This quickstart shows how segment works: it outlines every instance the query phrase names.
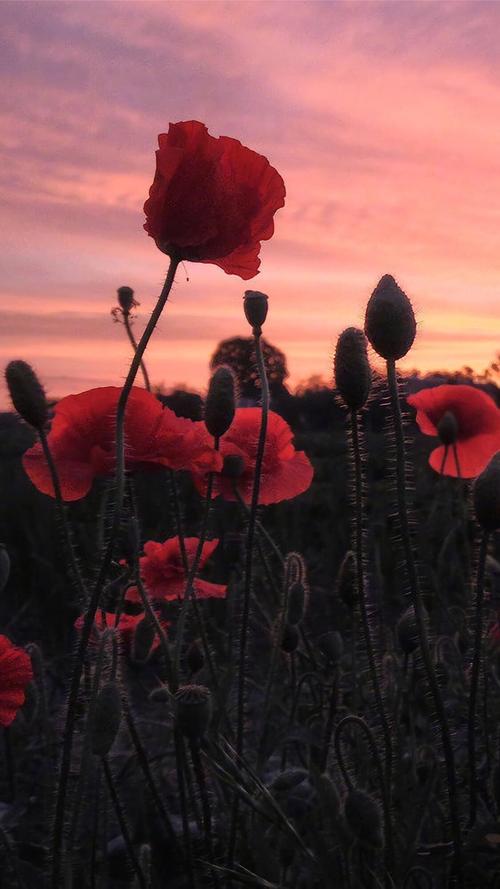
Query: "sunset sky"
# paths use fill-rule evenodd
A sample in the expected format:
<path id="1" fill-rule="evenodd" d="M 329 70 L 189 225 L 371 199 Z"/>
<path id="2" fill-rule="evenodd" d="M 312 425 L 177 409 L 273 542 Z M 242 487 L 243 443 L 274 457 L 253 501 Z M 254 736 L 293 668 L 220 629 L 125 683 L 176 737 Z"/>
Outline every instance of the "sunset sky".
<path id="1" fill-rule="evenodd" d="M 206 387 L 209 357 L 220 338 L 249 332 L 241 307 L 245 287 L 263 290 L 271 297 L 266 336 L 287 353 L 292 385 L 315 373 L 328 377 L 336 336 L 346 325 L 362 325 L 366 301 L 381 275 L 391 272 L 414 301 L 420 332 L 405 367 L 454 369 L 466 364 L 483 370 L 500 347 L 500 4 L 487 2 L 274 2 L 267 0 L 248 2 L 17 2 L 0 2 L 2 79 L 0 143 L 1 289 L 0 348 L 2 363 L 21 357 L 34 365 L 52 396 L 123 381 L 130 356 L 123 329 L 110 320 L 118 285 L 130 284 L 141 304 L 135 328 L 140 332 L 161 288 L 167 261 L 143 230 L 143 206 L 153 175 L 157 136 L 172 120 L 203 120 L 212 134 L 233 136 L 268 158 L 287 183 L 286 207 L 277 213 L 274 239 L 263 244 L 261 273 L 247 284 L 213 266 L 188 264 L 179 271 L 173 294 L 147 355 L 153 382 Z"/>

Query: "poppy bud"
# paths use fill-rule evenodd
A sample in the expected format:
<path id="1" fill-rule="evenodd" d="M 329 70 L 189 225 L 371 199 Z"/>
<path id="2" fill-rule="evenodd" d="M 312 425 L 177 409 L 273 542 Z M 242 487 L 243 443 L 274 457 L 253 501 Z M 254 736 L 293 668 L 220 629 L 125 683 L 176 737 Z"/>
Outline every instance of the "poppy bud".
<path id="1" fill-rule="evenodd" d="M 191 674 L 194 674 L 198 672 L 203 668 L 205 661 L 204 653 L 200 644 L 200 640 L 193 640 L 188 648 L 186 657 L 188 669 Z"/>
<path id="2" fill-rule="evenodd" d="M 446 411 L 437 423 L 437 430 L 442 444 L 446 446 L 452 445 L 457 440 L 458 432 L 458 425 L 457 420 L 452 411 Z"/>
<path id="3" fill-rule="evenodd" d="M 11 399 L 14 407 L 23 420 L 37 430 L 42 430 L 46 425 L 48 418 L 48 407 L 44 390 L 37 376 L 31 366 L 22 360 L 14 360 L 7 365 L 5 376 Z"/>
<path id="4" fill-rule="evenodd" d="M 372 346 L 379 355 L 387 360 L 397 360 L 406 355 L 413 343 L 416 333 L 416 322 L 412 306 L 410 301 L 391 275 L 384 275 L 379 281 L 368 302 L 365 319 L 365 333 Z"/>
<path id="5" fill-rule="evenodd" d="M 244 296 L 244 310 L 246 318 L 251 327 L 259 332 L 266 319 L 268 310 L 268 298 L 266 294 L 258 291 L 246 290 Z"/>
<path id="6" fill-rule="evenodd" d="M 211 693 L 207 687 L 192 684 L 179 687 L 175 695 L 175 707 L 177 724 L 181 732 L 190 740 L 198 740 L 206 733 L 211 719 L 212 709 Z"/>
<path id="7" fill-rule="evenodd" d="M 207 430 L 216 439 L 224 435 L 230 427 L 235 413 L 235 378 L 231 369 L 226 366 L 220 366 L 215 371 L 211 378 L 208 392 L 205 404 L 204 417 Z"/>
<path id="8" fill-rule="evenodd" d="M 95 704 L 93 723 L 91 733 L 91 746 L 93 754 L 103 757 L 108 754 L 115 740 L 120 726 L 122 711 L 121 697 L 118 685 L 115 681 L 110 681 L 102 687 L 97 696 Z"/>
<path id="9" fill-rule="evenodd" d="M 0 543 L 0 594 L 4 590 L 8 581 L 10 574 L 10 559 L 7 551 L 4 545 Z"/>
<path id="10" fill-rule="evenodd" d="M 353 834 L 362 846 L 378 849 L 382 848 L 384 844 L 383 840 L 381 816 L 378 804 L 368 793 L 358 789 L 351 789 L 347 796 L 344 809 L 346 820 Z"/>
<path id="11" fill-rule="evenodd" d="M 336 786 L 329 775 L 325 772 L 318 774 L 316 781 L 316 787 L 321 807 L 330 817 L 335 818 L 340 814 L 340 797 Z"/>
<path id="12" fill-rule="evenodd" d="M 299 636 L 296 626 L 287 623 L 283 631 L 281 642 L 281 648 L 285 653 L 290 654 L 296 650 L 299 642 Z"/>
<path id="13" fill-rule="evenodd" d="M 243 457 L 240 455 L 227 454 L 223 460 L 222 475 L 227 478 L 236 479 L 240 478 L 243 474 L 245 470 L 245 465 Z"/>
<path id="14" fill-rule="evenodd" d="M 122 309 L 125 314 L 129 314 L 132 308 L 137 304 L 134 298 L 134 293 L 133 289 L 127 286 L 122 286 L 117 289 L 119 303 Z"/>
<path id="15" fill-rule="evenodd" d="M 345 404 L 351 411 L 357 411 L 365 405 L 371 389 L 372 376 L 367 354 L 365 334 L 353 326 L 343 331 L 338 338 L 334 361 L 334 371 L 336 388 Z"/>
<path id="16" fill-rule="evenodd" d="M 303 618 L 306 608 L 307 592 L 303 583 L 299 581 L 292 583 L 288 591 L 287 616 L 287 623 L 294 625 L 299 624 Z"/>
<path id="17" fill-rule="evenodd" d="M 278 774 L 269 786 L 271 790 L 278 793 L 282 792 L 286 793 L 292 790 L 308 778 L 309 774 L 307 770 L 300 768 L 289 769 Z"/>
<path id="18" fill-rule="evenodd" d="M 474 509 L 478 523 L 486 532 L 493 532 L 500 528 L 500 450 L 492 458 L 486 467 L 476 480 L 474 485 L 473 494 Z"/>
<path id="19" fill-rule="evenodd" d="M 171 700 L 171 695 L 168 687 L 164 685 L 160 685 L 160 686 L 152 690 L 149 695 L 149 701 L 156 703 L 169 703 Z"/>
<path id="20" fill-rule="evenodd" d="M 321 650 L 333 667 L 337 666 L 343 654 L 343 642 L 341 634 L 337 631 L 329 631 L 320 637 L 318 641 Z"/>
<path id="21" fill-rule="evenodd" d="M 396 630 L 400 647 L 405 655 L 410 655 L 419 647 L 419 637 L 416 619 L 413 607 L 411 605 L 399 619 L 397 623 Z"/>
<path id="22" fill-rule="evenodd" d="M 149 658 L 155 637 L 156 629 L 149 616 L 145 614 L 143 618 L 137 624 L 134 631 L 132 647 L 131 653 L 133 661 L 140 663 L 145 663 Z"/>

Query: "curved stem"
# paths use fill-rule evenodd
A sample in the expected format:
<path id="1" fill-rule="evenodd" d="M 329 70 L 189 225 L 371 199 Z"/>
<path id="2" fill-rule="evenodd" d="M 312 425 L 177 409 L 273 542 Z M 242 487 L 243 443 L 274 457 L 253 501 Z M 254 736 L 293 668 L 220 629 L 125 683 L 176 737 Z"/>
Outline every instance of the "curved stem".
<path id="1" fill-rule="evenodd" d="M 114 808 L 130 861 L 139 883 L 140 889 L 147 889 L 147 883 L 139 861 L 135 853 L 122 807 L 118 795 L 113 778 L 107 757 L 102 757 L 102 763 L 103 769 L 111 800 Z"/>
<path id="2" fill-rule="evenodd" d="M 485 571 L 489 537 L 488 532 L 484 531 L 481 540 L 477 570 L 475 612 L 474 647 L 469 700 L 468 717 L 468 749 L 470 792 L 469 815 L 469 826 L 471 827 L 475 824 L 477 809 L 477 768 L 475 751 L 476 729 L 476 710 L 481 664 L 482 642 L 482 611 L 483 607 Z"/>
<path id="3" fill-rule="evenodd" d="M 215 861 L 210 804 L 205 774 L 200 755 L 199 741 L 195 740 L 190 740 L 190 750 L 193 767 L 200 795 L 203 814 L 203 822 L 207 855 L 210 865 L 215 864 Z M 216 872 L 212 866 L 210 869 L 210 876 L 213 888 L 218 889 L 219 881 Z"/>
<path id="4" fill-rule="evenodd" d="M 384 776 L 384 771 L 374 735 L 372 731 L 364 720 L 360 717 L 350 714 L 342 719 L 336 727 L 334 737 L 335 748 L 340 768 L 349 790 L 353 787 L 352 781 L 349 776 L 344 762 L 341 746 L 341 735 L 346 726 L 351 724 L 361 728 L 367 738 L 378 776 L 382 801 L 384 824 L 385 846 L 385 886 L 389 889 L 393 884 L 393 864 L 394 854 L 392 825 L 390 809 L 390 800 Z"/>
<path id="5" fill-rule="evenodd" d="M 420 589 L 414 552 L 411 540 L 407 500 L 406 451 L 395 364 L 394 360 L 387 360 L 387 377 L 394 424 L 396 451 L 396 480 L 399 521 L 410 593 L 416 619 L 422 657 L 426 675 L 440 728 L 441 738 L 445 760 L 451 824 L 452 828 L 455 872 L 459 886 L 463 888 L 462 845 L 461 831 L 458 811 L 458 801 L 454 755 L 448 721 L 441 694 L 434 670 L 425 623 L 425 612 Z"/>
<path id="6" fill-rule="evenodd" d="M 137 343 L 130 324 L 130 312 L 123 312 L 124 325 L 134 353 L 137 353 Z M 144 380 L 145 387 L 147 391 L 151 391 L 151 387 L 149 377 L 144 360 L 140 359 L 140 367 Z"/>
<path id="7" fill-rule="evenodd" d="M 179 262 L 177 257 L 172 256 L 163 289 L 135 352 L 127 377 L 118 402 L 116 421 L 116 481 L 114 509 L 109 539 L 100 566 L 97 578 L 85 616 L 71 676 L 63 740 L 63 745 L 53 827 L 52 862 L 51 889 L 59 889 L 64 827 L 64 814 L 68 781 L 70 769 L 74 730 L 76 721 L 76 706 L 82 669 L 94 619 L 104 584 L 111 564 L 116 537 L 118 532 L 124 495 L 125 477 L 124 434 L 126 404 L 144 353 L 168 298 Z"/>

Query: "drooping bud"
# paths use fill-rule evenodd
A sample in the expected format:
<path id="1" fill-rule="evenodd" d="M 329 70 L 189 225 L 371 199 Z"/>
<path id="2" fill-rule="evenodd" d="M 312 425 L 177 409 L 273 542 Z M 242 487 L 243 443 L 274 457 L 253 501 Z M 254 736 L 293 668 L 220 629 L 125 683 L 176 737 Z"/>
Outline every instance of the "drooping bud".
<path id="1" fill-rule="evenodd" d="M 0 593 L 2 593 L 6 586 L 10 575 L 10 558 L 6 549 L 4 545 L 0 543 Z"/>
<path id="2" fill-rule="evenodd" d="M 437 423 L 437 429 L 439 437 L 443 445 L 450 446 L 456 442 L 458 434 L 458 424 L 455 415 L 450 411 L 446 411 Z"/>
<path id="3" fill-rule="evenodd" d="M 402 650 L 405 655 L 410 655 L 419 647 L 419 637 L 416 619 L 413 606 L 410 606 L 401 616 L 397 623 L 396 630 L 399 643 Z"/>
<path id="4" fill-rule="evenodd" d="M 288 624 L 295 625 L 299 624 L 303 619 L 307 605 L 308 593 L 304 584 L 300 581 L 293 582 L 288 590 L 287 617 Z"/>
<path id="5" fill-rule="evenodd" d="M 211 693 L 207 687 L 192 684 L 179 687 L 175 695 L 175 708 L 177 724 L 182 734 L 190 740 L 199 740 L 206 733 L 211 719 L 212 709 Z"/>
<path id="6" fill-rule="evenodd" d="M 365 405 L 371 389 L 372 375 L 367 355 L 366 340 L 364 333 L 355 327 L 350 327 L 343 331 L 338 338 L 334 361 L 334 371 L 336 387 L 346 406 L 352 411 L 357 411 Z"/>
<path id="7" fill-rule="evenodd" d="M 344 557 L 337 574 L 335 582 L 335 593 L 349 610 L 353 608 L 356 602 L 357 596 L 355 577 L 355 566 L 354 555 L 352 551 L 348 551 Z"/>
<path id="8" fill-rule="evenodd" d="M 485 532 L 493 532 L 500 529 L 500 451 L 498 451 L 475 481 L 473 492 L 473 500 L 476 519 Z"/>
<path id="9" fill-rule="evenodd" d="M 231 479 L 237 479 L 241 477 L 245 470 L 245 465 L 243 457 L 241 455 L 233 454 L 224 455 L 222 471 L 222 475 Z"/>
<path id="10" fill-rule="evenodd" d="M 43 430 L 48 420 L 48 407 L 44 389 L 31 366 L 22 360 L 14 360 L 7 365 L 5 376 L 11 399 L 14 407 L 23 420 L 37 430 Z"/>
<path id="11" fill-rule="evenodd" d="M 233 422 L 235 411 L 235 378 L 231 369 L 226 366 L 220 366 L 215 371 L 211 378 L 208 392 L 205 404 L 204 417 L 207 430 L 214 438 L 219 438 L 227 432 Z"/>
<path id="12" fill-rule="evenodd" d="M 416 336 L 416 321 L 410 300 L 399 286 L 391 275 L 384 275 L 379 281 L 368 302 L 365 319 L 365 333 L 372 346 L 379 355 L 387 360 L 397 360 L 403 357 L 410 349 Z"/>
<path id="13" fill-rule="evenodd" d="M 268 310 L 268 298 L 266 294 L 258 291 L 246 290 L 244 296 L 244 310 L 247 321 L 253 329 L 259 332 L 266 319 Z"/>
<path id="14" fill-rule="evenodd" d="M 134 293 L 133 289 L 128 286 L 122 286 L 117 289 L 118 298 L 120 305 L 122 309 L 125 314 L 129 314 L 132 308 L 137 304 L 134 298 Z"/>
<path id="15" fill-rule="evenodd" d="M 382 823 L 379 805 L 371 796 L 364 791 L 357 789 L 351 789 L 346 797 L 344 810 L 347 823 L 360 845 L 374 849 L 381 849 L 384 845 L 382 829 Z"/>
<path id="16" fill-rule="evenodd" d="M 189 645 L 186 656 L 187 665 L 190 673 L 194 674 L 200 671 L 203 667 L 205 662 L 205 658 L 201 644 L 199 639 L 195 639 Z"/>
<path id="17" fill-rule="evenodd" d="M 132 648 L 131 652 L 133 661 L 139 664 L 147 662 L 151 652 L 156 633 L 156 629 L 152 621 L 146 613 L 143 618 L 137 624 L 134 631 Z"/>
<path id="18" fill-rule="evenodd" d="M 296 650 L 299 642 L 299 636 L 297 628 L 293 625 L 287 623 L 284 628 L 281 640 L 281 648 L 285 653 L 290 654 Z"/>
<path id="19" fill-rule="evenodd" d="M 118 685 L 115 681 L 110 681 L 102 687 L 98 693 L 95 704 L 93 723 L 91 730 L 91 749 L 94 754 L 103 757 L 108 754 L 116 738 L 120 725 L 122 713 L 121 695 Z"/>
<path id="20" fill-rule="evenodd" d="M 320 649 L 330 663 L 332 667 L 336 667 L 340 661 L 343 653 L 343 642 L 341 634 L 337 631 L 329 631 L 318 639 L 318 642 Z"/>

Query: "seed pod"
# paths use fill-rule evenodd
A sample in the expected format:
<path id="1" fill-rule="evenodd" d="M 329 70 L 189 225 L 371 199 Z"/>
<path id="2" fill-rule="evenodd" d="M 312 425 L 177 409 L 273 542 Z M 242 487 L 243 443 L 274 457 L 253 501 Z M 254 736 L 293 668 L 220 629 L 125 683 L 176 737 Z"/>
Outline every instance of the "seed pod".
<path id="1" fill-rule="evenodd" d="M 318 642 L 320 649 L 332 666 L 336 667 L 340 661 L 343 653 L 343 642 L 341 634 L 337 631 L 328 631 L 319 638 Z"/>
<path id="2" fill-rule="evenodd" d="M 203 667 L 205 662 L 205 658 L 201 644 L 199 639 L 197 639 L 192 641 L 188 648 L 186 658 L 188 668 L 190 673 L 194 674 L 200 671 Z"/>
<path id="3" fill-rule="evenodd" d="M 365 405 L 371 389 L 372 375 L 367 355 L 366 340 L 364 332 L 354 327 L 350 327 L 344 330 L 340 335 L 337 342 L 334 361 L 334 373 L 336 387 L 345 405 L 352 411 L 357 411 Z"/>
<path id="4" fill-rule="evenodd" d="M 476 519 L 485 532 L 493 532 L 500 529 L 500 450 L 492 458 L 486 467 L 476 480 L 473 491 L 473 499 Z"/>
<path id="5" fill-rule="evenodd" d="M 295 581 L 289 588 L 288 592 L 287 615 L 287 620 L 288 624 L 297 625 L 302 621 L 307 607 L 308 592 L 302 581 Z"/>
<path id="6" fill-rule="evenodd" d="M 2 593 L 6 586 L 10 575 L 10 558 L 7 550 L 3 544 L 0 544 L 0 593 Z"/>
<path id="7" fill-rule="evenodd" d="M 211 719 L 212 711 L 212 703 L 210 690 L 203 686 L 193 684 L 180 687 L 175 695 L 175 708 L 177 724 L 181 732 L 190 740 L 198 740 L 206 733 Z"/>
<path id="8" fill-rule="evenodd" d="M 318 775 L 316 779 L 316 788 L 321 807 L 329 817 L 336 819 L 340 813 L 340 809 L 341 805 L 340 798 L 336 785 L 327 773 L 323 772 Z"/>
<path id="9" fill-rule="evenodd" d="M 268 310 L 268 295 L 258 291 L 246 290 L 244 296 L 244 310 L 246 318 L 251 327 L 259 332 L 266 319 Z"/>
<path id="10" fill-rule="evenodd" d="M 205 405 L 204 417 L 207 430 L 216 439 L 224 435 L 228 430 L 233 422 L 235 411 L 235 390 L 236 386 L 234 374 L 228 366 L 221 366 L 216 369 L 211 378 Z"/>
<path id="11" fill-rule="evenodd" d="M 372 346 L 379 355 L 387 360 L 397 360 L 407 354 L 413 343 L 416 333 L 416 322 L 412 306 L 410 301 L 391 275 L 384 275 L 379 281 L 368 302 L 365 319 L 365 333 Z"/>
<path id="12" fill-rule="evenodd" d="M 94 754 L 103 757 L 108 754 L 117 736 L 120 725 L 122 713 L 122 707 L 120 691 L 118 685 L 115 681 L 110 681 L 102 687 L 98 693 L 95 704 L 93 723 L 91 730 L 91 749 Z"/>
<path id="13" fill-rule="evenodd" d="M 240 455 L 227 454 L 223 460 L 222 475 L 226 477 L 226 478 L 237 479 L 241 477 L 245 470 L 245 465 L 243 457 Z"/>
<path id="14" fill-rule="evenodd" d="M 132 308 L 137 304 L 134 298 L 134 293 L 133 289 L 128 286 L 122 286 L 117 289 L 118 298 L 120 305 L 122 309 L 125 314 L 129 314 Z"/>
<path id="15" fill-rule="evenodd" d="M 48 407 L 44 390 L 37 376 L 31 366 L 22 360 L 15 360 L 8 364 L 5 373 L 6 381 L 14 408 L 22 418 L 26 422 L 37 430 L 43 430 L 48 420 Z"/>
<path id="16" fill-rule="evenodd" d="M 360 845 L 374 849 L 381 849 L 384 845 L 382 829 L 382 823 L 379 805 L 371 796 L 364 791 L 357 789 L 351 789 L 346 798 L 344 810 L 347 823 Z"/>
<path id="17" fill-rule="evenodd" d="M 299 642 L 299 636 L 296 626 L 289 624 L 285 624 L 281 641 L 281 647 L 284 652 L 290 654 L 296 650 Z"/>
<path id="18" fill-rule="evenodd" d="M 132 660 L 138 663 L 145 663 L 149 659 L 156 634 L 156 629 L 152 621 L 146 613 L 140 622 L 138 622 L 135 628 L 131 652 L 132 656 Z"/>
<path id="19" fill-rule="evenodd" d="M 399 619 L 397 623 L 396 630 L 399 643 L 402 650 L 405 655 L 410 655 L 419 647 L 419 637 L 416 619 L 413 607 L 411 605 Z"/>
<path id="20" fill-rule="evenodd" d="M 458 423 L 453 411 L 446 411 L 437 423 L 437 429 L 439 437 L 443 445 L 447 446 L 451 445 L 456 441 L 458 434 Z"/>

